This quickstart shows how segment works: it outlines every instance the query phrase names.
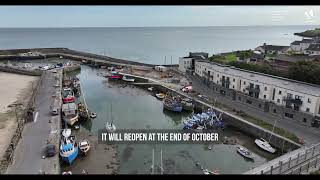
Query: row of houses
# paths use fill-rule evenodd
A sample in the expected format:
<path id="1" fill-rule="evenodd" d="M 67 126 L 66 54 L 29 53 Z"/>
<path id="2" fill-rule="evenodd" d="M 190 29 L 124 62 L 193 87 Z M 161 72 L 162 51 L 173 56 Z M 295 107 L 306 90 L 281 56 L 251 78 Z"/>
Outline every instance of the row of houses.
<path id="1" fill-rule="evenodd" d="M 189 57 L 180 58 L 179 63 L 179 70 L 192 76 L 207 85 L 207 88 L 211 89 L 213 92 L 234 100 L 235 102 L 244 103 L 248 106 L 284 118 L 296 120 L 305 124 L 312 126 L 319 126 L 320 122 L 320 87 L 315 85 L 296 81 L 279 77 L 264 74 L 240 69 L 215 63 L 205 60 L 189 56 Z"/>
<path id="2" fill-rule="evenodd" d="M 295 41 L 290 44 L 290 46 L 266 45 L 268 44 L 264 43 L 263 45 L 256 48 L 254 49 L 261 52 L 265 54 L 288 54 L 289 52 L 307 55 L 310 56 L 315 56 L 320 55 L 320 42 L 319 38 L 305 39 L 305 38 L 300 41 Z"/>

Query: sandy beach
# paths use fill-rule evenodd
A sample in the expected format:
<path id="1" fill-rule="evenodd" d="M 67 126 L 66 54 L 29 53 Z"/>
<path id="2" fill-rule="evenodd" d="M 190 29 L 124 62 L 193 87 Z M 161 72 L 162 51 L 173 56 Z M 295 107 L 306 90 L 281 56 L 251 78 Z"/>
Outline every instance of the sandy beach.
<path id="1" fill-rule="evenodd" d="M 31 91 L 32 85 L 32 81 L 34 86 L 36 85 L 36 82 L 39 77 L 34 76 L 20 75 L 17 74 L 0 72 L 0 157 L 2 157 L 5 151 L 17 125 L 16 120 L 14 109 L 7 107 L 11 104 L 15 103 L 24 105 L 19 109 L 23 109 L 27 104 L 32 93 Z M 17 109 L 18 115 L 22 110 Z"/>

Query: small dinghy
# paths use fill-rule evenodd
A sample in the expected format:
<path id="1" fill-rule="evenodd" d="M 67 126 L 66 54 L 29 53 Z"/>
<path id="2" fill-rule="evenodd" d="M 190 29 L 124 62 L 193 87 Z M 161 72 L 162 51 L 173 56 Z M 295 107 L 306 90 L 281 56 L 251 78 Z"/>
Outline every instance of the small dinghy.
<path id="1" fill-rule="evenodd" d="M 68 138 L 71 136 L 71 129 L 64 129 L 62 132 L 63 137 Z"/>
<path id="2" fill-rule="evenodd" d="M 93 112 L 90 113 L 90 118 L 96 118 L 97 114 Z"/>
<path id="3" fill-rule="evenodd" d="M 79 125 L 75 125 L 74 128 L 75 129 L 77 130 L 81 128 L 80 127 Z"/>
<path id="4" fill-rule="evenodd" d="M 163 99 L 165 96 L 165 94 L 163 93 L 159 93 L 155 95 L 158 99 Z"/>
<path id="5" fill-rule="evenodd" d="M 148 89 L 149 91 L 153 91 L 153 87 L 149 87 Z"/>
<path id="6" fill-rule="evenodd" d="M 116 130 L 116 126 L 112 123 L 108 122 L 106 124 L 106 130 L 109 132 L 114 132 Z"/>
<path id="7" fill-rule="evenodd" d="M 85 139 L 86 140 L 81 140 L 79 143 L 79 148 L 81 153 L 85 155 L 87 154 L 87 153 L 90 149 L 90 145 L 89 141 Z"/>
<path id="8" fill-rule="evenodd" d="M 268 142 L 262 138 L 258 139 L 256 139 L 255 142 L 255 144 L 261 148 L 262 149 L 266 151 L 271 153 L 275 153 L 276 151 L 277 150 L 273 148 L 269 143 L 270 142 Z"/>
<path id="9" fill-rule="evenodd" d="M 253 160 L 254 158 L 254 156 L 252 152 L 251 152 L 247 149 L 241 146 L 237 146 L 237 152 L 241 155 L 246 158 L 251 159 Z"/>

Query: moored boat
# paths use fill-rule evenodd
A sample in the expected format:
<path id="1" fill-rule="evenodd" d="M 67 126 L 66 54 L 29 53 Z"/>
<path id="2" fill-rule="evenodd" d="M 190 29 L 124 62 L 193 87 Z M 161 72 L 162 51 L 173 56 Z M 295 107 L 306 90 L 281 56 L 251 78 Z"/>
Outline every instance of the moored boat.
<path id="1" fill-rule="evenodd" d="M 90 149 L 90 144 L 88 140 L 84 139 L 85 140 L 81 140 L 79 143 L 79 149 L 82 154 L 86 155 Z"/>
<path id="2" fill-rule="evenodd" d="M 182 106 L 180 98 L 176 97 L 167 96 L 164 98 L 163 105 L 164 109 L 165 109 L 175 112 L 181 112 L 182 110 Z"/>
<path id="3" fill-rule="evenodd" d="M 110 105 L 110 110 L 111 122 L 107 122 L 106 125 L 106 130 L 109 132 L 114 132 L 116 129 L 116 127 L 113 122 L 112 111 L 112 102 Z"/>
<path id="4" fill-rule="evenodd" d="M 165 98 L 166 95 L 163 93 L 159 93 L 157 94 L 154 95 L 159 99 L 161 99 Z"/>
<path id="5" fill-rule="evenodd" d="M 123 76 L 117 72 L 111 72 L 111 75 L 107 78 L 110 80 L 118 80 L 122 79 Z"/>
<path id="6" fill-rule="evenodd" d="M 237 146 L 236 148 L 238 153 L 244 157 L 249 158 L 247 159 L 252 159 L 253 161 L 254 157 L 254 156 L 252 152 L 251 152 L 247 149 L 241 146 Z"/>
<path id="7" fill-rule="evenodd" d="M 69 138 L 71 135 L 71 129 L 64 129 L 62 132 L 62 136 L 66 138 Z"/>
<path id="8" fill-rule="evenodd" d="M 136 80 L 134 78 L 124 75 L 122 78 L 122 80 L 129 82 L 133 82 Z"/>
<path id="9" fill-rule="evenodd" d="M 78 154 L 78 147 L 76 141 L 75 143 L 75 138 L 71 136 L 72 137 L 67 138 L 63 138 L 61 142 L 60 149 L 60 153 L 59 153 L 63 161 L 68 162 L 70 166 L 72 163 L 76 158 Z"/>
<path id="10" fill-rule="evenodd" d="M 64 88 L 63 91 L 63 99 L 62 97 L 63 103 L 70 103 L 75 102 L 76 98 L 74 95 L 74 94 L 71 88 Z"/>
<path id="11" fill-rule="evenodd" d="M 62 117 L 64 121 L 68 124 L 72 126 L 73 125 L 77 122 L 79 117 L 78 114 L 78 109 L 75 103 L 66 103 L 68 104 L 63 104 L 62 107 Z"/>
<path id="12" fill-rule="evenodd" d="M 273 148 L 265 139 L 261 138 L 260 139 L 256 139 L 255 142 L 255 144 L 261 148 L 262 149 L 266 151 L 271 153 L 275 153 L 276 151 L 277 150 Z"/>
<path id="13" fill-rule="evenodd" d="M 183 110 L 189 111 L 193 111 L 194 109 L 194 105 L 192 100 L 188 98 L 185 98 L 181 101 Z"/>

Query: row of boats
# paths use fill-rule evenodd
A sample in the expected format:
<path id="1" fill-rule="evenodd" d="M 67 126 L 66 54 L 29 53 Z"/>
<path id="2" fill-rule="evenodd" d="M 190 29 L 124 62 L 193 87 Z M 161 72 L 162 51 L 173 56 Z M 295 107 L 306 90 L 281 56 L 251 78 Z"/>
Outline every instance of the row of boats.
<path id="1" fill-rule="evenodd" d="M 71 129 L 66 128 L 68 125 L 73 126 L 77 129 L 81 127 L 75 124 L 80 121 L 85 121 L 96 117 L 96 114 L 92 112 L 90 114 L 87 108 L 83 103 L 79 102 L 76 104 L 77 100 L 80 96 L 81 93 L 80 82 L 79 78 L 75 77 L 71 77 L 73 78 L 64 79 L 63 85 L 64 87 L 62 93 L 62 98 L 63 104 L 61 109 L 63 122 L 65 123 L 65 128 L 62 132 L 62 136 L 61 136 L 59 153 L 62 160 L 70 165 L 76 159 L 79 154 L 86 155 L 90 149 L 90 145 L 89 141 L 85 139 L 81 140 L 77 143 L 75 136 L 71 136 Z"/>
<path id="2" fill-rule="evenodd" d="M 212 108 L 211 108 L 206 111 L 201 113 L 196 113 L 198 114 L 193 113 L 183 121 L 184 126 L 183 129 L 194 129 L 198 130 L 211 129 L 215 128 L 224 129 L 225 127 L 225 123 L 222 119 L 222 114 L 221 112 L 218 116 L 216 112 L 214 112 Z"/>
<path id="3" fill-rule="evenodd" d="M 109 73 L 104 75 L 104 77 L 108 78 L 108 80 L 122 80 L 128 82 L 134 82 L 135 80 L 134 78 L 126 75 L 123 75 L 116 71 L 112 71 Z"/>

